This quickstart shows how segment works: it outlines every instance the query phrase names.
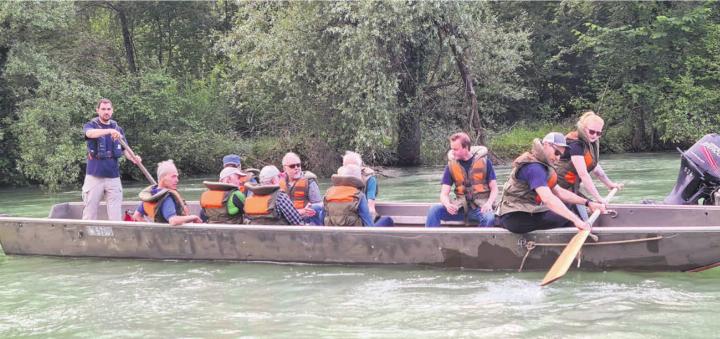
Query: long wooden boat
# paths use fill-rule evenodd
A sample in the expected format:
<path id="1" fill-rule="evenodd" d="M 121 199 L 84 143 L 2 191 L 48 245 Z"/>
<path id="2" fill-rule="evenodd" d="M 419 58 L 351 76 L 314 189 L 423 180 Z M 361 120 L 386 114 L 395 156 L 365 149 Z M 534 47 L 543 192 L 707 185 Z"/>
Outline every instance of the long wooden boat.
<path id="1" fill-rule="evenodd" d="M 378 213 L 395 218 L 396 227 L 269 226 L 244 225 L 191 224 L 179 226 L 137 222 L 88 221 L 80 220 L 82 203 L 63 203 L 54 206 L 48 218 L 0 217 L 0 243 L 6 255 L 36 255 L 82 257 L 200 260 L 258 261 L 328 264 L 354 264 L 413 265 L 492 270 L 547 270 L 557 258 L 564 246 L 576 232 L 575 228 L 547 230 L 518 235 L 501 228 L 460 227 L 456 225 L 434 228 L 422 228 L 430 203 L 377 203 Z M 720 206 L 682 206 L 620 204 L 609 207 L 614 212 L 600 216 L 592 232 L 600 238 L 598 242 L 589 241 L 582 250 L 580 270 L 601 270 L 680 271 L 697 270 L 717 266 L 720 261 Z M 198 212 L 197 202 L 190 202 L 191 211 Z M 137 204 L 128 201 L 123 207 L 130 209 Z"/>

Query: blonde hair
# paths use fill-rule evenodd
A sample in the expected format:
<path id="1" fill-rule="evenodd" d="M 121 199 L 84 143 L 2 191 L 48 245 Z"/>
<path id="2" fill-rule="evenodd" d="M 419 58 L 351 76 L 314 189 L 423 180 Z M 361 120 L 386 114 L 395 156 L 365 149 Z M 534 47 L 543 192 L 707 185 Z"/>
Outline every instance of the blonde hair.
<path id="1" fill-rule="evenodd" d="M 169 160 L 163 161 L 159 163 L 158 162 L 157 173 L 157 177 L 158 181 L 160 180 L 166 175 L 173 172 L 178 172 L 173 160 Z"/>
<path id="2" fill-rule="evenodd" d="M 343 165 L 347 165 L 354 164 L 358 166 L 362 166 L 363 162 L 362 163 L 362 158 L 360 154 L 352 151 L 346 151 L 344 156 L 343 157 Z"/>
<path id="3" fill-rule="evenodd" d="M 604 124 L 604 120 L 592 110 L 588 110 L 583 113 L 579 119 L 577 123 L 577 127 L 579 128 L 583 128 L 587 126 L 590 122 L 598 122 Z"/>

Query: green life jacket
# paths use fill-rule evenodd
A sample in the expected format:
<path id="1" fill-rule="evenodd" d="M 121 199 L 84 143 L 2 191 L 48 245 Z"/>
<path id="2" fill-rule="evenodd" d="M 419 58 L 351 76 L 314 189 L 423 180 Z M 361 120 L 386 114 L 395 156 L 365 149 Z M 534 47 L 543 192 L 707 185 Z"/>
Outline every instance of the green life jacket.
<path id="1" fill-rule="evenodd" d="M 520 180 L 517 177 L 520 169 L 528 164 L 537 163 L 541 164 L 548 170 L 548 187 L 552 189 L 557 183 L 557 175 L 554 169 L 545 156 L 539 139 L 533 140 L 533 147 L 531 152 L 526 152 L 513 161 L 512 170 L 508 179 L 503 188 L 503 195 L 499 204 L 498 215 L 501 216 L 508 213 L 515 212 L 538 213 L 550 210 L 542 201 L 539 196 L 529 185 L 526 181 Z"/>
<path id="2" fill-rule="evenodd" d="M 345 176 L 333 175 L 331 179 L 333 186 L 328 189 L 324 198 L 324 225 L 331 226 L 364 226 L 359 214 L 359 205 L 361 200 L 364 195 L 363 190 L 365 186 L 363 180 L 352 176 Z"/>
<path id="3" fill-rule="evenodd" d="M 238 207 L 233 205 L 231 200 L 233 196 L 238 196 L 241 202 L 245 200 L 244 196 L 235 185 L 217 182 L 212 182 L 204 181 L 203 183 L 209 190 L 202 193 L 200 200 L 200 204 L 205 214 L 208 218 L 208 223 L 239 224 L 243 224 L 243 210 L 238 209 Z"/>

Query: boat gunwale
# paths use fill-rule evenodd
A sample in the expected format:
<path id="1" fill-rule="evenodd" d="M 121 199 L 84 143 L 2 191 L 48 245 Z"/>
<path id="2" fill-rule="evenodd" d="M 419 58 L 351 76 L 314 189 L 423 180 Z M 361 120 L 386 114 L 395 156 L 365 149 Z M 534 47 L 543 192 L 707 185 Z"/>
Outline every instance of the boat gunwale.
<path id="1" fill-rule="evenodd" d="M 568 227 L 534 231 L 529 233 L 519 234 L 513 233 L 501 227 L 474 227 L 460 226 L 425 227 L 417 226 L 378 227 L 315 226 L 311 225 L 296 226 L 292 225 L 259 225 L 237 224 L 186 224 L 174 226 L 167 224 L 160 223 L 125 221 L 89 220 L 50 218 L 15 217 L 0 217 L 0 223 L 6 222 L 13 223 L 58 224 L 64 224 L 74 226 L 108 226 L 133 228 L 137 227 L 161 229 L 198 230 L 216 229 L 221 230 L 252 230 L 263 231 L 272 230 L 279 231 L 331 233 L 335 232 L 358 233 L 406 233 L 431 234 L 435 233 L 442 234 L 446 233 L 457 234 L 514 234 L 520 236 L 529 235 L 542 236 L 540 235 L 577 234 L 577 228 Z M 714 226 L 706 226 L 688 225 L 686 226 L 658 226 L 654 227 L 640 226 L 601 226 L 593 228 L 593 233 L 597 234 L 612 233 L 635 233 L 710 232 L 720 232 L 720 225 Z"/>

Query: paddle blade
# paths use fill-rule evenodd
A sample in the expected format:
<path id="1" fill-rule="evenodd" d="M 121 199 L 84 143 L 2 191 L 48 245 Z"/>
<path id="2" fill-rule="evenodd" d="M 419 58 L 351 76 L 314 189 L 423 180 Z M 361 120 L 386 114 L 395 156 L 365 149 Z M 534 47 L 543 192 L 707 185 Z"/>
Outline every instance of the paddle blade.
<path id="1" fill-rule="evenodd" d="M 582 247 L 590 233 L 588 230 L 583 230 L 576 234 L 567 245 L 553 265 L 546 275 L 541 283 L 541 287 L 547 285 L 564 276 L 575 259 L 579 251 Z"/>

